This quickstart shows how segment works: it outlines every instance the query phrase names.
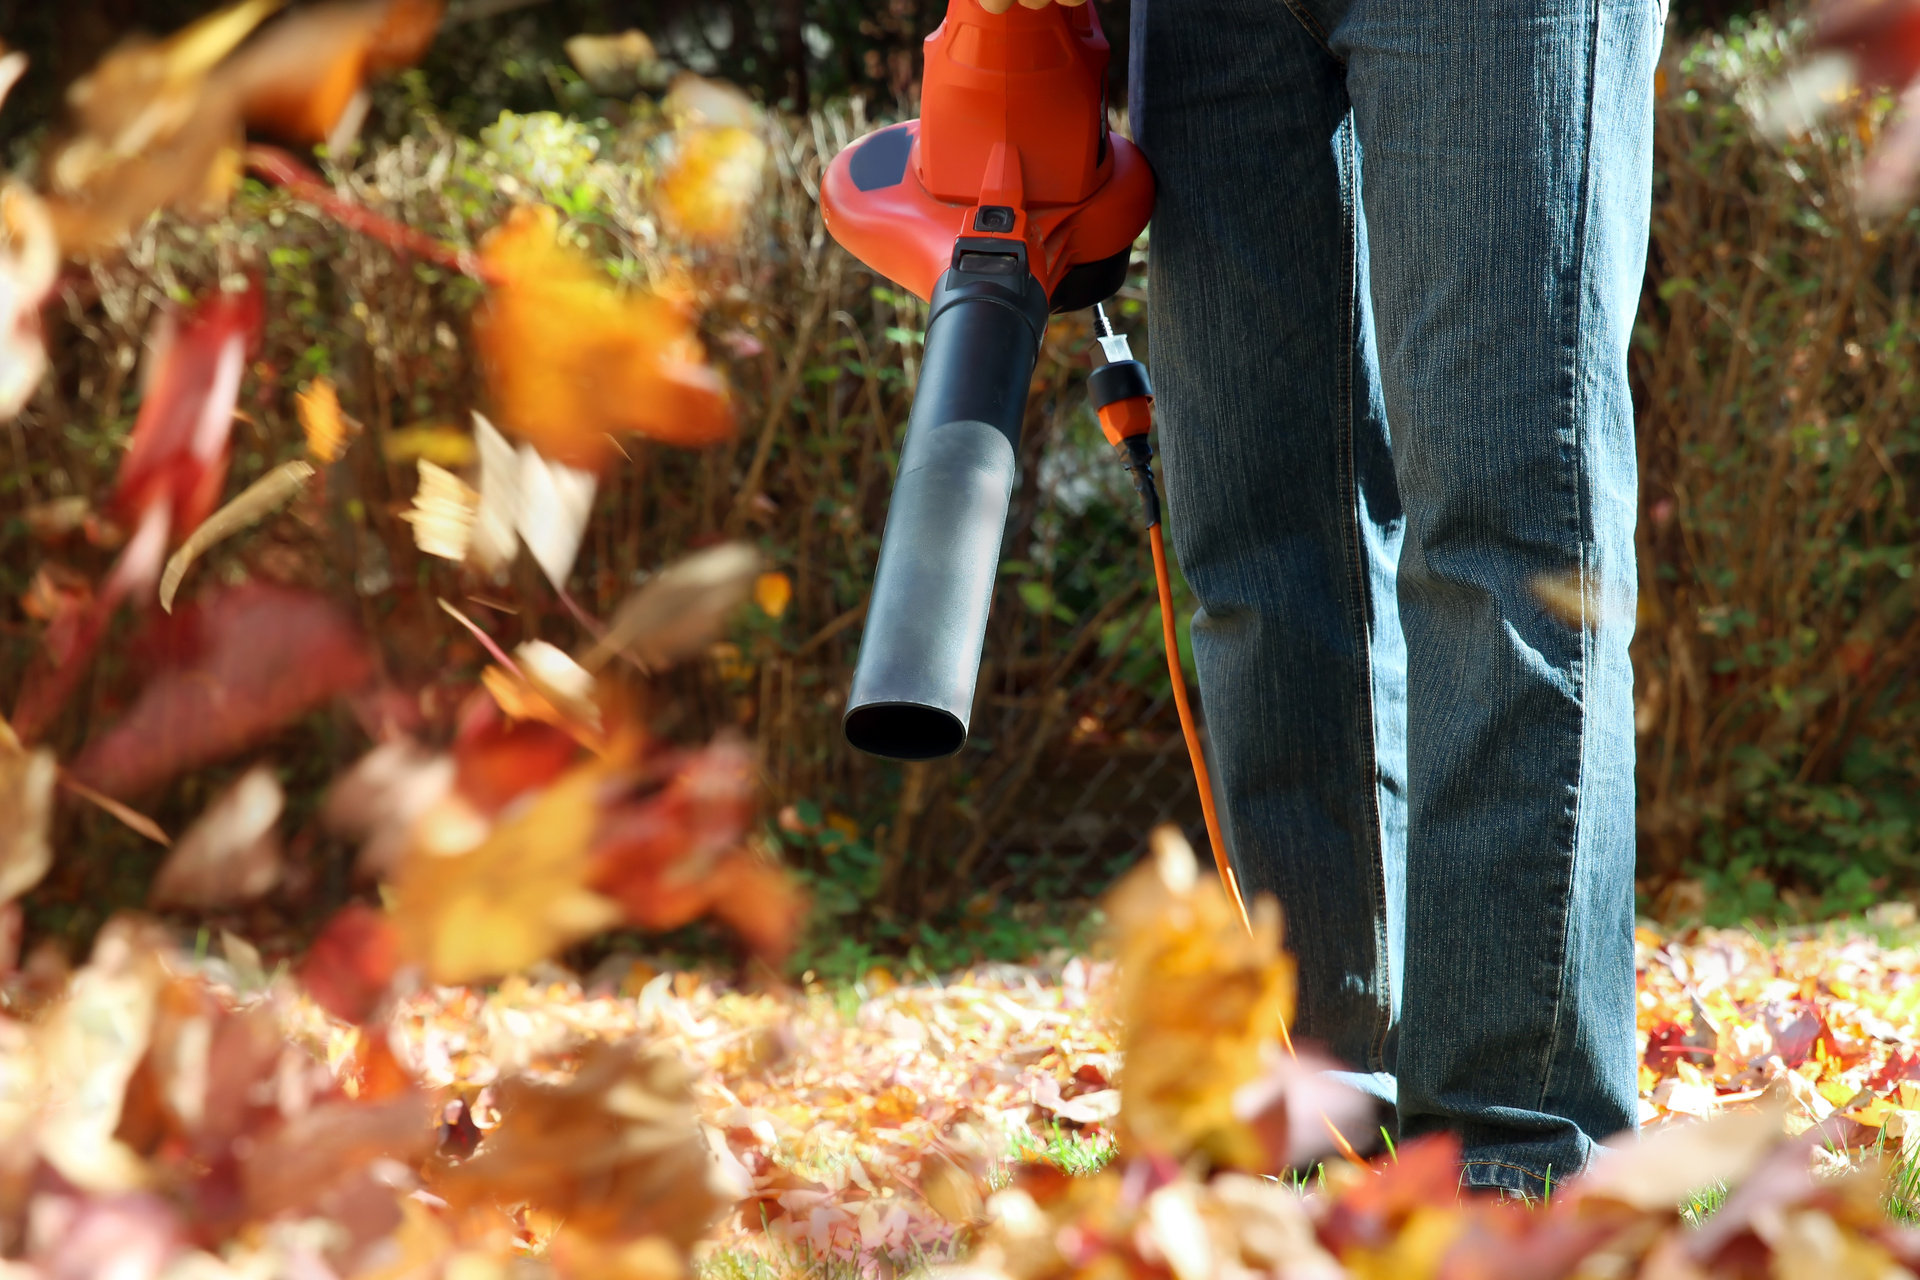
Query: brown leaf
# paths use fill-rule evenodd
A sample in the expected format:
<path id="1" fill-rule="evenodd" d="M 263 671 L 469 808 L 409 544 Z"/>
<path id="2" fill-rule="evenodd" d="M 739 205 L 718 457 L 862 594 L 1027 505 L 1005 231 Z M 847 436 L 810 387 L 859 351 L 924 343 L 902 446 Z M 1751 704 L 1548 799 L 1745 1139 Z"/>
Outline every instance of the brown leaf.
<path id="1" fill-rule="evenodd" d="M 264 895 L 278 883 L 281 873 L 280 845 L 274 829 L 284 807 L 284 795 L 271 770 L 257 765 L 214 801 L 176 843 L 154 879 L 148 901 L 153 908 L 182 907 L 206 910 L 235 905 Z"/>
<path id="2" fill-rule="evenodd" d="M 750 596 L 760 565 L 760 554 L 747 543 L 726 543 L 691 554 L 658 572 L 617 608 L 604 636 L 581 655 L 581 666 L 593 673 L 615 656 L 625 656 L 645 670 L 654 671 L 705 649 L 718 633 L 728 613 Z"/>
<path id="3" fill-rule="evenodd" d="M 215 69 L 283 0 L 246 0 L 203 18 L 163 41 L 126 40 L 67 91 L 76 132 L 47 158 L 52 190 L 50 210 L 58 239 L 67 252 L 84 253 L 106 249 L 158 207 L 179 203 L 206 205 L 223 202 L 237 174 L 237 148 L 241 141 L 238 102 L 231 90 L 212 75 Z"/>
<path id="4" fill-rule="evenodd" d="M 724 1187 L 698 1126 L 687 1069 L 669 1054 L 646 1053 L 634 1046 L 600 1043 L 588 1048 L 575 1078 L 561 1086 L 510 1078 L 495 1090 L 501 1117 L 474 1157 L 446 1171 L 435 1188 L 459 1210 L 523 1203 L 566 1220 L 567 1230 L 604 1242 L 631 1241 L 658 1234 L 685 1250 L 746 1188 Z"/>
<path id="5" fill-rule="evenodd" d="M 710 368 L 687 313 L 664 297 L 616 291 L 590 261 L 558 241 L 556 214 L 547 207 L 518 209 L 482 243 L 481 256 L 489 278 L 498 282 L 474 316 L 474 334 L 489 388 L 503 427 L 527 440 L 547 458 L 574 467 L 602 469 L 619 455 L 606 436 L 633 433 L 688 447 L 715 443 L 734 434 L 733 409 L 717 374 Z"/>
<path id="6" fill-rule="evenodd" d="M 85 749 L 72 770 L 80 780 L 111 795 L 124 796 L 257 743 L 294 718 L 365 682 L 372 672 L 372 658 L 355 628 L 321 597 L 257 583 L 227 590 L 198 608 L 183 609 L 161 627 L 157 640 L 163 664 L 126 715 Z"/>

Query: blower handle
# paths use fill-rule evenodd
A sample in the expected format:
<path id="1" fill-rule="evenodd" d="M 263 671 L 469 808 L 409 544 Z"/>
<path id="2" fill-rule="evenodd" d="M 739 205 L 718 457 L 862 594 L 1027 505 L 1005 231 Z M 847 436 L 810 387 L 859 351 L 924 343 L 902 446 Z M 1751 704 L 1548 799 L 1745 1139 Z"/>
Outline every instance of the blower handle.
<path id="1" fill-rule="evenodd" d="M 843 722 L 845 738 L 863 752 L 904 761 L 931 760 L 955 754 L 966 740 L 1015 471 L 1029 388 L 1049 310 L 1047 294 L 1029 269 L 1021 242 L 961 237 L 931 297 L 923 359 L 880 550 L 871 603 Z"/>

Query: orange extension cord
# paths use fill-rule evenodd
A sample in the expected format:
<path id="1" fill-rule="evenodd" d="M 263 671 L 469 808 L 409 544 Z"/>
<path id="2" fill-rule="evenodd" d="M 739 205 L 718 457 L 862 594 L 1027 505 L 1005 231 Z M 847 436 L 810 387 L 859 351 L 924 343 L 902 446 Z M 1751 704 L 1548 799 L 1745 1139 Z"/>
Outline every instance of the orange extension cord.
<path id="1" fill-rule="evenodd" d="M 1209 772 L 1193 714 L 1180 658 L 1172 598 L 1172 589 L 1161 524 L 1156 523 L 1148 528 L 1170 677 L 1179 718 L 1190 757 L 1208 836 L 1217 872 L 1228 891 L 1244 925 L 1250 927 L 1247 911 L 1234 873 L 1228 858 L 1215 803 Z"/>
<path id="2" fill-rule="evenodd" d="M 1244 927 L 1250 928 L 1250 921 L 1238 883 L 1226 853 L 1211 784 L 1210 774 L 1192 711 L 1179 654 L 1170 576 L 1161 525 L 1157 522 L 1148 528 L 1170 677 L 1178 713 L 1189 754 L 1217 872 L 1238 911 Z M 1353 1165 L 1364 1166 L 1365 1162 L 1323 1109 L 1319 1115 L 1340 1154 Z M 1279 1022 L 1281 1042 L 1289 1057 L 1297 1057 L 1285 1020 Z"/>

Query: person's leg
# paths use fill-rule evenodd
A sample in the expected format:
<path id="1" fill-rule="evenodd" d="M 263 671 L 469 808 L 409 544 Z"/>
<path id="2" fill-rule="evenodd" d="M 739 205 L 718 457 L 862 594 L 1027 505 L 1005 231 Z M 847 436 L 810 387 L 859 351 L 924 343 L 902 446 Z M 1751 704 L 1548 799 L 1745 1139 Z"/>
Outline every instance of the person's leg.
<path id="1" fill-rule="evenodd" d="M 1364 192 L 1381 372 L 1407 526 L 1397 585 L 1408 650 L 1408 915 L 1397 1085 L 1403 1135 L 1452 1128 L 1465 1138 L 1466 1183 L 1535 1193 L 1583 1167 L 1596 1140 L 1634 1125 L 1636 1114 L 1633 953 L 1634 754 L 1628 645 L 1634 624 L 1635 443 L 1626 361 L 1648 236 L 1652 74 L 1661 34 L 1656 0 L 1354 0 L 1328 37 L 1342 59 L 1366 163 Z M 1545 577 L 1585 585 L 1583 617 L 1556 618 L 1536 585 Z"/>
<path id="2" fill-rule="evenodd" d="M 1276 894 L 1301 968 L 1297 1031 L 1363 1072 L 1390 1073 L 1404 865 L 1404 651 L 1391 582 L 1402 522 L 1371 349 L 1362 233 L 1352 196 L 1359 172 L 1340 65 L 1273 0 L 1134 0 L 1130 120 L 1159 180 L 1151 243 L 1149 344 L 1172 533 L 1181 566 L 1199 601 L 1193 629 L 1201 695 L 1236 873 L 1247 895 Z M 1390 1075 L 1368 1082 L 1390 1099 Z"/>

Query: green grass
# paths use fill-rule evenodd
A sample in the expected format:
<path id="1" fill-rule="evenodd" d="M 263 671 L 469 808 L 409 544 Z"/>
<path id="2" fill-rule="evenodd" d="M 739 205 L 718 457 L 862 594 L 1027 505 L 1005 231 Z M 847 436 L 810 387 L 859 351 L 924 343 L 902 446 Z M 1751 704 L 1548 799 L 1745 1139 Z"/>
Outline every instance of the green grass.
<path id="1" fill-rule="evenodd" d="M 1075 1177 L 1089 1176 L 1102 1170 L 1115 1155 L 1115 1138 L 1109 1130 L 1082 1132 L 1066 1130 L 1056 1124 L 1044 1135 L 1025 1130 L 1013 1137 L 1011 1156 L 1015 1162 L 1044 1161 Z"/>

